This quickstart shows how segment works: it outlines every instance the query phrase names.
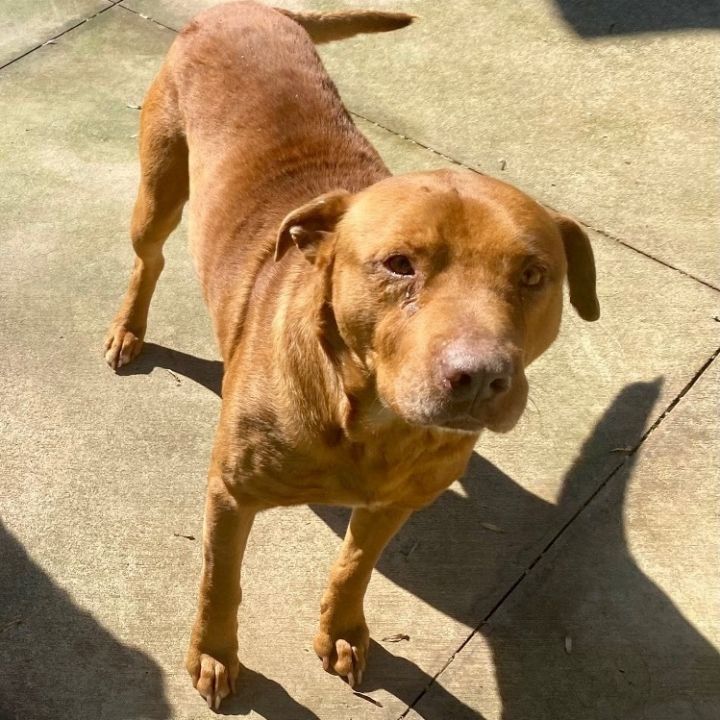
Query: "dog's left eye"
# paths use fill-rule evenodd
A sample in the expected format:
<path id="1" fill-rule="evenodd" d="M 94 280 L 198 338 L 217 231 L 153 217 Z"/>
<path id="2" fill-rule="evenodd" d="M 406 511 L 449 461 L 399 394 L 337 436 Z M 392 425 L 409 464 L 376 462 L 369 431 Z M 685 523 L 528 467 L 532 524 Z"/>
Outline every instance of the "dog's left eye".
<path id="1" fill-rule="evenodd" d="M 383 263 L 386 269 L 396 275 L 405 276 L 411 276 L 415 274 L 414 268 L 410 260 L 405 256 L 400 254 L 396 254 L 388 257 Z"/>
<path id="2" fill-rule="evenodd" d="M 527 267 L 523 272 L 521 279 L 523 286 L 531 288 L 538 288 L 543 284 L 546 274 L 545 269 L 542 267 L 537 265 L 533 265 Z"/>

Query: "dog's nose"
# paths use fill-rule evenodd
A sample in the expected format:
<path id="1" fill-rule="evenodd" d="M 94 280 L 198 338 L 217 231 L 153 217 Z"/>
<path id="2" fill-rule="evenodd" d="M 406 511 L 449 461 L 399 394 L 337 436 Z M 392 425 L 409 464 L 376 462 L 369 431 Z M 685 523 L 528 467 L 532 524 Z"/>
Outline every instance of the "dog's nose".
<path id="1" fill-rule="evenodd" d="M 455 401 L 487 401 L 508 391 L 511 387 L 514 367 L 511 356 L 499 349 L 492 347 L 471 348 L 464 345 L 448 347 L 440 360 L 442 379 L 445 389 Z"/>

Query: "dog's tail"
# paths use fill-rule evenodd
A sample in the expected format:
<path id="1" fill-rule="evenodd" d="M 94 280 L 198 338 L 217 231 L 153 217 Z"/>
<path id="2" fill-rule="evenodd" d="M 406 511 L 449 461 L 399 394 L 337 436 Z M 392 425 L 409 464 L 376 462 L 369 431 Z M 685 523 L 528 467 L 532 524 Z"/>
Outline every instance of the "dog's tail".
<path id="1" fill-rule="evenodd" d="M 314 43 L 319 44 L 349 38 L 358 34 L 384 32 L 395 30 L 405 27 L 412 23 L 416 16 L 404 13 L 368 10 L 357 10 L 333 12 L 308 12 L 298 13 L 280 8 L 274 9 L 295 21 L 307 31 Z"/>

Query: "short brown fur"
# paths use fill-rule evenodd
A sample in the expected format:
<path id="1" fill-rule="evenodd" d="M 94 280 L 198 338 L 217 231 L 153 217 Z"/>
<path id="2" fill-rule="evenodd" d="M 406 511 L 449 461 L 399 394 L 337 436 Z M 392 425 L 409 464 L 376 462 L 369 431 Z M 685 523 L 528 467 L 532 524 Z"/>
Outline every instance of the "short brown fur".
<path id="1" fill-rule="evenodd" d="M 130 229 L 136 259 L 128 291 L 106 338 L 106 361 L 116 369 L 132 361 L 141 350 L 151 297 L 163 265 L 162 244 L 177 224 L 188 198 L 192 252 L 225 367 L 222 408 L 209 473 L 204 532 L 204 558 L 197 615 L 186 662 L 195 687 L 215 709 L 234 688 L 239 669 L 237 631 L 242 556 L 255 514 L 270 507 L 314 502 L 353 506 L 349 529 L 323 599 L 315 648 L 326 670 L 340 674 L 353 686 L 361 683 L 369 642 L 362 601 L 373 567 L 387 542 L 414 510 L 426 506 L 462 474 L 481 429 L 508 431 L 523 412 L 527 390 L 524 369 L 552 343 L 558 331 L 568 262 L 572 302 L 586 320 L 598 317 L 593 258 L 586 234 L 570 219 L 550 213 L 515 188 L 475 173 L 449 170 L 392 177 L 376 151 L 354 126 L 312 43 L 408 25 L 412 17 L 396 13 L 363 13 L 302 16 L 238 1 L 203 12 L 180 33 L 147 95 L 141 115 L 141 182 Z M 457 387 L 468 380 L 486 383 L 491 370 L 502 380 L 485 400 L 458 400 Z"/>

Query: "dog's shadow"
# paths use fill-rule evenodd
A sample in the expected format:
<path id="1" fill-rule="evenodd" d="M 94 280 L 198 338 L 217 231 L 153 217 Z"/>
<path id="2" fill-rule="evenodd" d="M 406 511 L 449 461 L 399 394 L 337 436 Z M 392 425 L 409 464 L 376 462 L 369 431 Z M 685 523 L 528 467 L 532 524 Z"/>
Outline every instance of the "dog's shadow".
<path id="1" fill-rule="evenodd" d="M 391 581 L 470 629 L 479 627 L 493 653 L 496 681 L 505 719 L 522 718 L 637 717 L 637 709 L 657 700 L 649 694 L 649 683 L 660 689 L 664 710 L 652 717 L 673 718 L 707 717 L 688 708 L 720 707 L 720 656 L 710 643 L 685 619 L 666 594 L 639 569 L 628 548 L 624 528 L 624 497 L 638 457 L 613 454 L 616 449 L 636 445 L 647 426 L 662 385 L 660 380 L 626 385 L 600 418 L 564 478 L 559 500 L 553 504 L 529 492 L 491 463 L 474 453 L 461 483 L 463 493 L 445 492 L 433 505 L 412 517 L 387 548 L 376 569 Z M 422 717 L 464 719 L 481 717 L 445 688 L 413 663 L 374 641 L 363 691 L 383 688 L 411 706 L 430 684 L 432 701 L 415 706 Z M 489 612 L 536 559 L 537 553 L 593 494 L 615 466 L 618 470 L 588 510 L 600 511 L 600 520 L 592 521 L 585 535 L 535 572 L 550 575 L 554 563 L 563 564 L 561 596 L 542 596 L 542 582 L 535 598 L 509 599 L 511 621 L 485 622 Z M 269 717 L 316 718 L 312 712 L 297 703 L 275 682 L 248 670 L 241 697 L 229 704 L 225 712 L 243 713 L 251 707 Z M 199 359 L 150 344 L 130 372 L 162 367 L 193 380 L 220 394 L 222 363 Z M 593 616 L 579 632 L 581 647 L 593 649 L 593 658 L 582 663 L 563 651 L 563 627 L 586 615 L 589 606 Z M 339 537 L 343 537 L 350 512 L 339 507 L 313 506 L 313 510 Z M 397 629 L 412 636 L 409 642 L 422 642 L 407 627 Z M 550 648 L 561 647 L 561 655 L 547 655 Z M 598 708 L 598 697 L 608 708 L 604 715 Z"/>
<path id="2" fill-rule="evenodd" d="M 116 373 L 121 376 L 147 375 L 157 368 L 165 369 L 177 375 L 183 376 L 203 386 L 221 398 L 222 387 L 223 365 L 221 361 L 203 359 L 196 356 L 153 343 L 147 342 L 143 346 L 142 352 L 130 365 L 120 368 Z"/>

